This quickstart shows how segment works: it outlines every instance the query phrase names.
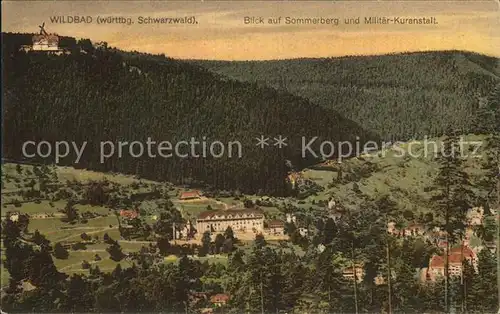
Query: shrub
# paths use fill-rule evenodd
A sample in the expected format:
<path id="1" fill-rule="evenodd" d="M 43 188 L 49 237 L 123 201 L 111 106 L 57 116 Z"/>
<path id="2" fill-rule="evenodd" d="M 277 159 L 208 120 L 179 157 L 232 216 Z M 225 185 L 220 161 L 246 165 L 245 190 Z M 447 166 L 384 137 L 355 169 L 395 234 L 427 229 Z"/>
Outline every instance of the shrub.
<path id="1" fill-rule="evenodd" d="M 66 259 L 69 257 L 69 253 L 68 252 L 61 244 L 62 243 L 57 242 L 54 246 L 53 253 L 55 258 L 60 259 Z"/>
<path id="2" fill-rule="evenodd" d="M 85 260 L 83 260 L 82 263 L 82 269 L 89 269 L 91 265 L 90 264 L 90 263 Z"/>

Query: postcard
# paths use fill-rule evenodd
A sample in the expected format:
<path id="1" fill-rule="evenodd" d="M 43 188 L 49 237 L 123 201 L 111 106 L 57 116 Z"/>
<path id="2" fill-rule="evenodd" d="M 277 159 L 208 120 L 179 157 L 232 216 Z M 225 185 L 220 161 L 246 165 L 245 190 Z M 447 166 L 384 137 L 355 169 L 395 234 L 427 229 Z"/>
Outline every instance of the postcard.
<path id="1" fill-rule="evenodd" d="M 71 313 L 88 312 L 138 313 L 500 313 L 500 1 L 482 1 L 113 1 L 3 1 L 2 23 L 1 312 Z"/>

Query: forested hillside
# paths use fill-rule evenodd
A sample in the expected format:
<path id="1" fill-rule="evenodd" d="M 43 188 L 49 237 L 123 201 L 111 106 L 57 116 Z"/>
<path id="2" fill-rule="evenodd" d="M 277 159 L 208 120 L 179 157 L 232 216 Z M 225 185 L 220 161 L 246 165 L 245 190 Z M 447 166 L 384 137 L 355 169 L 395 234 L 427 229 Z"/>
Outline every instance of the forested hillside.
<path id="1" fill-rule="evenodd" d="M 290 93 L 239 81 L 224 79 L 196 65 L 163 57 L 140 54 L 126 54 L 106 47 L 94 48 L 88 40 L 77 42 L 70 38 L 64 38 L 65 46 L 73 53 L 59 56 L 40 53 L 19 52 L 17 46 L 29 43 L 30 37 L 25 35 L 3 34 L 4 68 L 3 110 L 4 126 L 4 158 L 22 159 L 22 144 L 26 141 L 74 141 L 79 145 L 88 140 L 84 155 L 77 165 L 73 165 L 75 153 L 61 160 L 60 164 L 102 171 L 116 171 L 158 180 L 167 180 L 179 183 L 198 183 L 207 184 L 219 189 L 238 189 L 245 192 L 264 192 L 283 195 L 287 189 L 285 179 L 290 163 L 297 169 L 314 163 L 313 158 L 301 159 L 300 138 L 317 136 L 332 141 L 377 138 L 367 134 L 356 124 L 332 110 L 323 108 Z M 241 141 L 243 158 L 228 157 L 227 153 L 221 158 L 161 158 L 135 158 L 125 154 L 120 158 L 115 154 L 100 164 L 99 141 L 139 141 L 146 144 L 148 137 L 157 142 L 166 141 L 174 143 L 194 137 L 200 141 L 205 137 L 208 143 L 215 140 L 225 143 L 232 141 Z M 261 135 L 272 137 L 282 135 L 288 138 L 288 146 L 280 150 L 271 144 L 267 149 L 257 148 L 255 138 Z M 50 164 L 54 158 L 37 159 Z"/>
<path id="2" fill-rule="evenodd" d="M 411 53 L 379 56 L 364 56 L 318 59 L 305 59 L 270 61 L 229 62 L 223 61 L 199 61 L 195 63 L 235 79 L 269 85 L 307 98 L 323 107 L 336 110 L 341 114 L 383 137 L 384 140 L 406 140 L 428 136 L 439 136 L 451 129 L 463 134 L 481 131 L 483 122 L 476 113 L 481 107 L 483 97 L 489 94 L 500 81 L 498 59 L 468 52 L 451 51 L 439 52 Z"/>

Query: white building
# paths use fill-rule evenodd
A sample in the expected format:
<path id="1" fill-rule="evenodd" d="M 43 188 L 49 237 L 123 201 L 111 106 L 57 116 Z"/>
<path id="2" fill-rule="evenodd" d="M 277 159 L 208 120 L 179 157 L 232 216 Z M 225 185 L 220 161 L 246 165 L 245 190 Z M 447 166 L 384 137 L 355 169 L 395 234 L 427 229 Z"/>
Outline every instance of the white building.
<path id="1" fill-rule="evenodd" d="M 196 227 L 198 234 L 202 234 L 206 231 L 213 232 L 224 232 L 229 226 L 235 232 L 248 232 L 261 233 L 264 229 L 264 216 L 261 211 L 253 209 L 233 209 L 231 210 L 224 210 L 214 211 L 214 210 L 202 212 L 198 217 L 196 223 Z"/>
<path id="2" fill-rule="evenodd" d="M 59 38 L 57 35 L 51 34 L 40 34 L 38 35 L 34 35 L 32 38 L 32 45 L 33 43 L 32 50 L 35 51 L 59 51 Z"/>
<path id="3" fill-rule="evenodd" d="M 467 219 L 470 226 L 475 226 L 482 225 L 484 216 L 484 208 L 482 207 L 475 207 L 467 211 Z"/>

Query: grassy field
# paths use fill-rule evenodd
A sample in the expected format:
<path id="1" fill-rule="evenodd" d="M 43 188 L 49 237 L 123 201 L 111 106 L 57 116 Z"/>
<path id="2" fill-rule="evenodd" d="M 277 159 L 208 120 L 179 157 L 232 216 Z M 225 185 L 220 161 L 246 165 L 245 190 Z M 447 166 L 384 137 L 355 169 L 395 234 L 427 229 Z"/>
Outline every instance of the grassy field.
<path id="1" fill-rule="evenodd" d="M 71 168 L 72 167 L 59 167 L 57 172 L 59 180 L 63 181 L 70 180 L 68 181 L 75 180 L 81 182 L 95 181 L 106 180 L 117 183 L 121 185 L 129 185 L 136 182 L 141 181 L 145 183 L 152 184 L 158 184 L 157 182 L 149 180 L 143 179 L 139 180 L 133 176 L 113 173 L 104 173 L 87 170 Z"/>
<path id="2" fill-rule="evenodd" d="M 26 201 L 23 193 L 32 188 L 36 190 L 40 188 L 40 178 L 36 176 L 34 167 L 30 165 L 19 165 L 7 163 L 2 165 L 2 192 L 3 204 L 2 213 L 13 211 L 29 214 L 30 218 L 27 236 L 28 238 L 36 229 L 47 238 L 53 245 L 58 242 L 76 242 L 81 241 L 81 234 L 85 233 L 94 238 L 102 239 L 105 233 L 115 240 L 119 240 L 118 221 L 116 216 L 111 209 L 105 206 L 96 206 L 76 204 L 74 206 L 78 213 L 91 212 L 101 216 L 83 221 L 79 219 L 73 224 L 62 221 L 64 215 L 59 211 L 66 207 L 68 200 L 49 200 L 56 195 L 52 192 L 40 200 Z M 147 180 L 140 180 L 131 176 L 116 174 L 107 174 L 66 167 L 48 167 L 45 173 L 48 183 L 59 188 L 69 188 L 68 181 L 86 184 L 92 181 L 106 180 L 116 185 L 120 188 L 122 195 L 129 195 L 133 193 L 150 192 L 153 186 L 168 189 L 169 187 L 159 183 Z M 109 255 L 106 251 L 107 244 L 101 242 L 87 245 L 85 250 L 74 251 L 69 249 L 69 257 L 65 259 L 53 259 L 58 269 L 69 274 L 89 271 L 81 269 L 81 262 L 85 260 L 99 266 L 104 271 L 112 270 L 118 264 L 109 259 Z M 140 202 L 138 208 L 149 213 L 156 213 L 162 210 L 156 200 Z M 136 252 L 140 250 L 144 243 L 120 242 L 124 252 Z M 2 286 L 6 285 L 9 273 L 2 266 Z M 18 200 L 21 204 L 5 204 L 5 198 L 9 201 Z M 95 254 L 99 254 L 101 261 L 94 261 Z M 151 218 L 146 215 L 146 220 L 152 224 Z M 175 191 L 168 191 L 176 195 Z"/>
<path id="3" fill-rule="evenodd" d="M 355 181 L 336 183 L 330 186 L 329 185 L 337 176 L 337 171 L 321 170 L 315 170 L 309 169 L 304 171 L 304 177 L 312 180 L 321 186 L 325 187 L 324 191 L 308 198 L 304 201 L 310 205 L 313 201 L 327 200 L 331 197 L 347 207 L 358 208 L 363 201 L 361 194 L 373 198 L 379 195 L 388 194 L 394 199 L 403 210 L 409 210 L 415 212 L 428 212 L 430 205 L 430 194 L 426 189 L 431 186 L 438 171 L 439 166 L 434 158 L 435 146 L 431 142 L 436 142 L 438 149 L 442 143 L 440 139 L 432 139 L 425 146 L 423 141 L 413 141 L 411 150 L 414 156 L 420 153 L 423 157 L 400 157 L 400 149 L 408 151 L 409 143 L 399 145 L 397 149 L 389 149 L 384 153 L 373 154 L 372 157 L 359 157 L 350 159 L 337 166 L 342 168 L 344 175 L 350 171 L 357 170 L 368 163 L 372 163 L 376 169 L 367 176 Z M 473 181 L 479 180 L 483 172 L 480 167 L 481 157 L 475 157 L 469 156 L 465 162 L 466 170 Z M 485 136 L 471 135 L 464 138 L 470 143 L 484 141 Z M 360 193 L 356 192 L 355 185 L 359 188 Z M 427 147 L 427 151 L 424 155 L 424 147 Z M 465 146 L 467 152 L 469 147 Z"/>

